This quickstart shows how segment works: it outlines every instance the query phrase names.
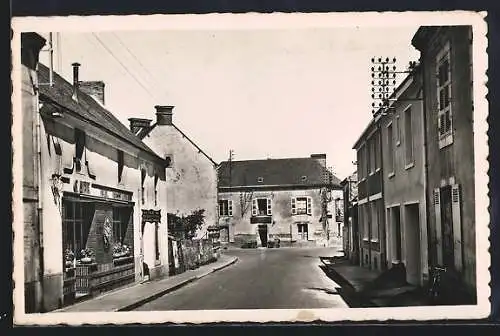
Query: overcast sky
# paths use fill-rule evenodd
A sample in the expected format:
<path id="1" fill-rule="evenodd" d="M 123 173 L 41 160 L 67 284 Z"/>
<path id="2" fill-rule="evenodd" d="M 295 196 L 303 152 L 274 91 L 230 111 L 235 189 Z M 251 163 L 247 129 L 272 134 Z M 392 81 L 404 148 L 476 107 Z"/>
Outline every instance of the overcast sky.
<path id="1" fill-rule="evenodd" d="M 341 180 L 354 171 L 355 153 L 352 146 L 371 118 L 370 58 L 374 56 L 397 57 L 399 68 L 404 69 L 410 60 L 418 60 L 419 53 L 411 46 L 411 39 L 419 26 L 391 28 L 328 28 L 287 30 L 179 30 L 82 33 L 62 33 L 54 57 L 55 70 L 68 80 L 72 80 L 71 62 L 81 62 L 80 80 L 102 80 L 106 83 L 105 98 L 107 107 L 127 126 L 129 117 L 155 118 L 154 105 L 174 105 L 174 122 L 209 155 L 217 162 L 227 159 L 229 150 L 234 149 L 236 160 L 308 156 L 313 153 L 326 153 L 328 164 Z M 42 63 L 47 64 L 47 53 L 41 57 Z"/>

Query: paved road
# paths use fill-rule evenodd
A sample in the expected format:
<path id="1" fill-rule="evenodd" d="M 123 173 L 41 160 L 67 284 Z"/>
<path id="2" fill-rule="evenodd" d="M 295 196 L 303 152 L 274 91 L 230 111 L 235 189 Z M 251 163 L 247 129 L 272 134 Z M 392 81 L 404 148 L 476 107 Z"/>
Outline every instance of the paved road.
<path id="1" fill-rule="evenodd" d="M 175 310 L 236 309 L 284 309 L 348 307 L 336 290 L 338 285 L 326 276 L 320 268 L 319 256 L 332 256 L 338 253 L 334 248 L 279 248 L 277 249 L 240 249 L 225 251 L 226 254 L 239 256 L 239 261 L 235 264 L 159 298 L 138 308 L 141 311 Z"/>

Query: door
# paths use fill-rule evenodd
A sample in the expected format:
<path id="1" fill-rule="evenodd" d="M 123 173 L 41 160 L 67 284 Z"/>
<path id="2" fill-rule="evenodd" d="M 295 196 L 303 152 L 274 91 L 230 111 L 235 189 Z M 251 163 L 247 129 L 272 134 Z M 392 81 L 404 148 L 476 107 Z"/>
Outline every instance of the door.
<path id="1" fill-rule="evenodd" d="M 267 225 L 259 225 L 258 229 L 259 235 L 261 242 L 262 246 L 265 247 L 267 246 L 268 238 L 268 230 Z"/>
<path id="2" fill-rule="evenodd" d="M 452 210 L 451 187 L 447 186 L 442 188 L 440 193 L 441 201 L 441 224 L 442 228 L 443 256 L 443 265 L 447 267 L 454 267 L 454 248 L 453 221 Z"/>
<path id="3" fill-rule="evenodd" d="M 297 224 L 298 230 L 298 239 L 301 240 L 307 241 L 308 239 L 308 224 Z"/>
<path id="4" fill-rule="evenodd" d="M 406 252 L 405 254 L 406 264 L 407 282 L 414 285 L 420 285 L 420 254 L 421 256 L 420 247 L 420 225 L 419 204 L 411 204 L 409 205 L 405 205 L 404 228 L 405 242 L 405 248 Z"/>

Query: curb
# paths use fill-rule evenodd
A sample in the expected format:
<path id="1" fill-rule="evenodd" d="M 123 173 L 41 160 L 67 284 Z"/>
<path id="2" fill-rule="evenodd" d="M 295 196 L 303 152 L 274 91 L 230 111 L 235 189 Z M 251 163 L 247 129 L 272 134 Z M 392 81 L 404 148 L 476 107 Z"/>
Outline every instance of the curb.
<path id="1" fill-rule="evenodd" d="M 183 287 L 190 283 L 191 283 L 213 273 L 223 269 L 232 265 L 238 261 L 238 257 L 234 257 L 231 261 L 225 264 L 215 268 L 213 268 L 209 271 L 203 274 L 199 275 L 195 275 L 171 287 L 166 288 L 157 293 L 146 297 L 138 301 L 120 308 L 116 309 L 115 312 L 120 312 L 129 311 L 133 310 L 166 294 L 170 293 Z"/>

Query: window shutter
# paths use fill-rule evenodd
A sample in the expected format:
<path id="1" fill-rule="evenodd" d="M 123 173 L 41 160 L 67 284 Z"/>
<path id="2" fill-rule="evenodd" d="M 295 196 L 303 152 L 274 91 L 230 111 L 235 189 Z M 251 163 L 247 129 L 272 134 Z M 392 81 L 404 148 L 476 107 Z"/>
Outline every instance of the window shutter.
<path id="1" fill-rule="evenodd" d="M 440 195 L 440 189 L 435 187 L 433 195 L 433 200 L 435 212 L 436 246 L 438 263 L 442 265 L 443 259 L 442 252 L 442 248 L 441 225 L 441 218 Z"/>
<path id="2" fill-rule="evenodd" d="M 451 190 L 452 196 L 452 212 L 453 224 L 454 246 L 454 258 L 455 266 L 458 271 L 462 271 L 462 245 L 461 222 L 461 198 L 460 185 L 456 184 L 452 186 Z"/>
<path id="3" fill-rule="evenodd" d="M 297 211 L 296 210 L 296 199 L 297 198 L 293 197 L 291 199 L 291 209 L 292 215 L 296 215 Z"/>
<path id="4" fill-rule="evenodd" d="M 272 213 L 271 203 L 271 199 L 269 198 L 267 198 L 267 214 L 269 217 Z"/>
<path id="5" fill-rule="evenodd" d="M 312 199 L 311 197 L 307 197 L 307 213 L 308 215 L 312 215 Z"/>
<path id="6" fill-rule="evenodd" d="M 252 214 L 253 216 L 257 216 L 258 212 L 258 210 L 257 199 L 252 199 Z"/>
<path id="7" fill-rule="evenodd" d="M 232 200 L 228 200 L 228 216 L 232 216 L 233 214 L 233 202 Z"/>

